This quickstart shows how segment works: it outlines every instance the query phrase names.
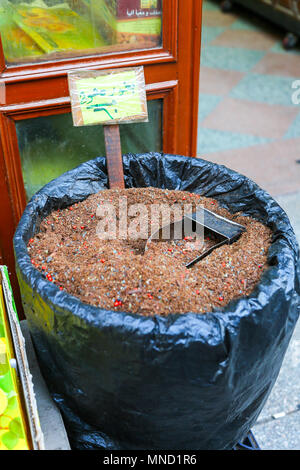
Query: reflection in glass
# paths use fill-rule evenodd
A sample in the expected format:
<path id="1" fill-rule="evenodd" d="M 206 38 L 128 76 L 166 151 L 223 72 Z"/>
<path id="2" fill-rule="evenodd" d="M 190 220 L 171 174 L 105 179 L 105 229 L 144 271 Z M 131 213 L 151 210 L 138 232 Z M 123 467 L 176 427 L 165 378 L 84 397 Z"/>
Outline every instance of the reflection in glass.
<path id="1" fill-rule="evenodd" d="M 0 0 L 0 27 L 2 43 L 6 62 L 10 64 L 88 55 L 99 53 L 105 53 L 136 49 L 148 49 L 161 45 L 162 0 Z"/>
<path id="2" fill-rule="evenodd" d="M 74 127 L 71 114 L 64 114 L 17 121 L 16 126 L 26 195 L 28 199 L 44 185 L 66 171 L 75 167 L 81 163 L 101 155 L 105 155 L 103 127 L 99 126 Z M 148 102 L 149 123 L 124 124 L 120 126 L 122 153 L 140 153 L 154 151 L 158 152 L 162 151 L 162 100 L 153 100 Z"/>

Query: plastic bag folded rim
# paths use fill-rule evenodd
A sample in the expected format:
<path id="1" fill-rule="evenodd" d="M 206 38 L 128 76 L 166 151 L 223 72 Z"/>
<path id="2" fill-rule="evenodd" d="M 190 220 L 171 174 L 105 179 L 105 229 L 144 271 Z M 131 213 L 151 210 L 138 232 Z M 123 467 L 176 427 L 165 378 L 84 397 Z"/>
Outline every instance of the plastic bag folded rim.
<path id="1" fill-rule="evenodd" d="M 273 209 L 280 209 L 285 225 L 285 232 L 277 228 L 277 234 L 269 249 L 268 262 L 272 256 L 272 252 L 279 248 L 285 251 L 285 266 L 275 265 L 269 266 L 262 275 L 261 279 L 249 296 L 232 300 L 225 307 L 204 313 L 191 312 L 183 313 L 171 313 L 165 316 L 155 315 L 146 317 L 141 314 L 122 311 L 105 310 L 83 302 L 74 296 L 64 291 L 60 291 L 56 286 L 44 279 L 38 270 L 33 267 L 27 249 L 26 242 L 23 237 L 23 232 L 29 231 L 33 213 L 45 206 L 49 198 L 55 199 L 51 193 L 54 187 L 58 187 L 61 179 L 69 179 L 70 185 L 74 187 L 77 178 L 89 168 L 95 170 L 95 165 L 102 164 L 102 171 L 105 172 L 105 156 L 90 160 L 67 172 L 47 184 L 33 196 L 24 211 L 14 236 L 14 243 L 15 257 L 22 276 L 26 278 L 26 282 L 40 295 L 43 300 L 50 301 L 56 309 L 64 311 L 67 304 L 72 314 L 77 316 L 89 324 L 99 324 L 117 327 L 129 322 L 131 318 L 139 321 L 135 325 L 142 333 L 146 323 L 154 328 L 159 324 L 161 333 L 166 333 L 176 324 L 177 329 L 181 324 L 181 331 L 185 330 L 186 324 L 190 323 L 191 316 L 200 321 L 205 323 L 212 328 L 217 322 L 220 326 L 235 318 L 235 312 L 240 312 L 237 317 L 253 315 L 253 309 L 261 309 L 259 297 L 267 290 L 270 298 L 273 293 L 275 280 L 280 279 L 281 286 L 283 282 L 282 274 L 286 273 L 288 261 L 290 274 L 289 279 L 298 279 L 299 273 L 299 249 L 295 234 L 287 216 L 284 211 L 270 195 L 249 178 L 223 165 L 218 165 L 203 159 L 169 154 L 151 152 L 147 154 L 129 154 L 123 155 L 125 182 L 128 178 L 126 165 L 135 159 L 156 158 L 159 162 L 162 158 L 166 162 L 175 158 L 189 166 L 192 162 L 194 167 L 208 166 L 212 169 L 222 172 L 224 176 L 228 175 L 228 182 L 236 181 L 249 186 L 250 195 L 254 193 L 257 200 L 263 202 L 268 201 Z M 200 194 L 218 199 L 218 195 L 225 195 L 224 191 L 216 194 Z M 286 285 L 286 289 L 293 295 L 294 285 Z M 89 197 L 85 196 L 77 199 L 78 202 Z M 164 188 L 183 190 L 182 186 L 174 188 Z M 107 185 L 103 184 L 103 189 L 107 189 Z M 87 308 L 90 313 L 87 317 Z M 102 190 L 98 187 L 96 192 Z M 217 185 L 212 190 L 216 190 Z M 72 205 L 74 201 L 68 205 Z"/>

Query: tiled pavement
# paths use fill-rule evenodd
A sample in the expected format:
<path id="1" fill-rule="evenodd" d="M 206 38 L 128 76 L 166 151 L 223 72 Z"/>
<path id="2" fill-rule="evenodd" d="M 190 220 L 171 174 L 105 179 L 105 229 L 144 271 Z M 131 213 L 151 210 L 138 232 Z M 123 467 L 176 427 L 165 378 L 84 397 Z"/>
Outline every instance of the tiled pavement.
<path id="1" fill-rule="evenodd" d="M 235 7 L 234 12 L 225 14 L 220 11 L 218 0 L 204 0 L 199 107 L 198 155 L 208 159 L 225 165 L 249 176 L 274 196 L 300 191 L 300 153 L 300 106 L 292 103 L 292 94 L 296 91 L 291 87 L 295 81 L 300 79 L 300 48 L 287 52 L 282 49 L 281 42 L 284 33 L 270 23 L 241 8 Z"/>
<path id="2" fill-rule="evenodd" d="M 199 106 L 198 155 L 208 160 L 225 165 L 249 177 L 274 196 L 289 216 L 300 242 L 300 104 L 296 105 L 292 103 L 293 82 L 300 79 L 300 47 L 288 52 L 282 48 L 281 43 L 284 32 L 267 21 L 240 7 L 235 7 L 232 13 L 221 13 L 218 0 L 204 0 Z M 300 449 L 300 322 L 299 320 L 276 383 L 266 404 L 253 430 L 255 436 L 262 449 Z"/>

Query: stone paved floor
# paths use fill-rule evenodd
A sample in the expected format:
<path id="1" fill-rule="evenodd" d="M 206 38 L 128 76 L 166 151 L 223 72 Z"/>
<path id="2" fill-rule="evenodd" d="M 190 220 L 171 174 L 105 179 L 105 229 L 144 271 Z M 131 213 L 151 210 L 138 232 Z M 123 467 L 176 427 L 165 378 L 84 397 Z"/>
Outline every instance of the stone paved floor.
<path id="1" fill-rule="evenodd" d="M 300 243 L 300 104 L 296 105 L 292 103 L 293 82 L 300 79 L 300 47 L 286 53 L 280 44 L 285 33 L 267 21 L 240 7 L 235 7 L 231 13 L 221 13 L 218 0 L 204 0 L 199 106 L 198 156 L 217 163 L 221 163 L 251 178 L 270 193 L 287 213 Z M 252 429 L 261 449 L 300 450 L 300 320 L 291 341 L 278 378 L 267 402 L 256 424 Z"/>
<path id="2" fill-rule="evenodd" d="M 288 52 L 282 49 L 281 42 L 284 32 L 242 8 L 235 7 L 234 12 L 225 14 L 220 11 L 218 0 L 204 0 L 199 105 L 198 155 L 215 162 L 224 164 L 248 176 L 274 196 L 300 192 L 300 103 L 296 106 L 292 101 L 292 96 L 295 91 L 292 87 L 293 83 L 300 79 L 300 47 Z"/>

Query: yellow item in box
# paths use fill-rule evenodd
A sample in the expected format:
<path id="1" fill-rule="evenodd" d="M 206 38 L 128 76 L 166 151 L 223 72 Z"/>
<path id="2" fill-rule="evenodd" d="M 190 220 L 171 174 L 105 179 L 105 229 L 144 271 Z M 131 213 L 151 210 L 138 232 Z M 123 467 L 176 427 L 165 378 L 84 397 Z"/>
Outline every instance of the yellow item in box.
<path id="1" fill-rule="evenodd" d="M 0 450 L 44 450 L 44 444 L 43 434 L 41 430 L 31 376 L 28 365 L 25 347 L 25 342 L 21 330 L 11 287 L 7 267 L 5 266 L 0 266 Z"/>
<path id="2" fill-rule="evenodd" d="M 57 52 L 71 49 L 78 50 L 93 49 L 105 45 L 105 42 L 98 31 L 95 30 L 90 22 L 76 13 L 65 3 L 61 3 L 50 7 L 42 0 L 36 0 L 29 4 L 23 3 L 17 4 L 14 8 L 13 18 L 15 22 L 38 46 L 42 50 L 47 53 Z"/>
<path id="3" fill-rule="evenodd" d="M 30 441 L 31 441 L 26 421 L 26 417 L 23 411 L 19 389 L 20 387 L 15 369 L 10 364 L 10 360 L 13 359 L 13 347 L 6 315 L 3 294 L 1 285 L 0 290 L 0 450 L 27 450 L 31 449 Z"/>

